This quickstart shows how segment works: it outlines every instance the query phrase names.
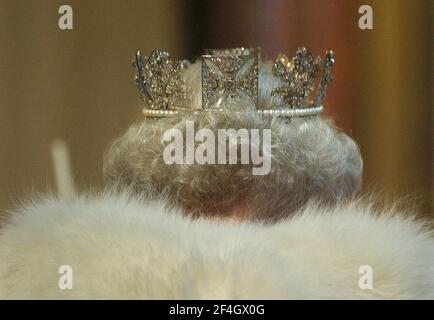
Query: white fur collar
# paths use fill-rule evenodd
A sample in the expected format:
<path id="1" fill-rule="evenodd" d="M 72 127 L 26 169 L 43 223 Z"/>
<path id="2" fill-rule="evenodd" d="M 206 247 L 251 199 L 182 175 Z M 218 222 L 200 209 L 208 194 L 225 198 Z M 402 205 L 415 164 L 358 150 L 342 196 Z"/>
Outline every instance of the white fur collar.
<path id="1" fill-rule="evenodd" d="M 47 198 L 13 212 L 9 223 L 0 232 L 0 298 L 27 298 L 94 299 L 98 298 L 145 299 L 221 299 L 269 299 L 278 298 L 293 299 L 350 298 L 434 298 L 434 240 L 421 224 L 411 219 L 387 212 L 375 217 L 369 207 L 354 202 L 334 209 L 319 209 L 314 205 L 309 205 L 294 217 L 275 225 L 191 220 L 164 208 L 163 202 L 150 204 L 126 194 L 109 193 L 99 196 L 82 196 L 70 201 Z M 73 289 L 59 290 L 59 269 L 61 265 L 71 266 L 73 273 Z M 364 265 L 371 266 L 373 271 L 373 289 L 359 289 L 359 268 Z"/>

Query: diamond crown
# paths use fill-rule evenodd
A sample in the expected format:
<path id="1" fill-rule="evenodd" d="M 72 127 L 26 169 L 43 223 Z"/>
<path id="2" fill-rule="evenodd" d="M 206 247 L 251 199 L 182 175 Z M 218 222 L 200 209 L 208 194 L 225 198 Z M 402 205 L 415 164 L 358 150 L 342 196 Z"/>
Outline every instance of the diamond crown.
<path id="1" fill-rule="evenodd" d="M 306 48 L 302 47 L 296 51 L 296 55 L 291 59 L 283 54 L 279 54 L 271 69 L 272 76 L 278 79 L 279 85 L 272 89 L 270 98 L 274 98 L 277 102 L 264 108 L 258 104 L 260 48 L 248 49 L 244 48 L 217 50 L 209 50 L 200 58 L 201 72 L 201 105 L 197 107 L 188 102 L 188 94 L 192 90 L 185 81 L 185 73 L 191 64 L 187 61 L 172 60 L 168 52 L 160 50 L 153 50 L 149 56 L 143 56 L 138 50 L 132 63 L 136 73 L 135 80 L 140 92 L 141 99 L 145 104 L 143 112 L 146 117 L 162 117 L 174 115 L 183 112 L 196 112 L 221 110 L 220 106 L 223 100 L 237 98 L 246 99 L 254 105 L 257 112 L 268 115 L 276 115 L 288 117 L 316 115 L 323 111 L 322 101 L 325 97 L 326 88 L 332 80 L 331 69 L 334 63 L 334 56 L 331 50 L 327 51 L 324 61 L 318 56 L 314 56 Z M 311 96 L 315 90 L 315 83 L 320 74 L 319 83 L 314 97 Z"/>

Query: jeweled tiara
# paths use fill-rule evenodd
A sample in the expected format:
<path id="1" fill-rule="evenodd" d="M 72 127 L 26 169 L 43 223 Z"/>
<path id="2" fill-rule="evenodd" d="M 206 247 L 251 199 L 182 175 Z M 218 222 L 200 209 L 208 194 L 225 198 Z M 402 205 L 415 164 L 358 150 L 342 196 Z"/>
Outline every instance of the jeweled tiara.
<path id="1" fill-rule="evenodd" d="M 136 54 L 133 63 L 136 73 L 135 80 L 140 92 L 141 98 L 145 104 L 143 114 L 147 117 L 164 117 L 187 112 L 221 111 L 221 102 L 225 99 L 238 98 L 249 100 L 255 107 L 257 112 L 267 115 L 275 115 L 289 117 L 317 115 L 323 111 L 322 103 L 325 97 L 326 88 L 332 80 L 331 69 L 334 63 L 334 59 L 332 50 L 327 51 L 324 62 L 319 56 L 313 55 L 304 47 L 298 49 L 295 56 L 291 60 L 283 54 L 279 54 L 271 69 L 272 75 L 280 80 L 279 85 L 272 89 L 271 96 L 278 102 L 265 107 L 258 105 L 258 92 L 259 86 L 258 67 L 260 55 L 260 48 L 249 49 L 243 48 L 219 50 L 209 50 L 206 54 L 201 56 L 201 104 L 197 107 L 188 100 L 188 93 L 192 90 L 186 83 L 184 76 L 190 65 L 188 61 L 172 60 L 167 52 L 160 50 L 153 50 L 149 56 L 142 56 L 139 50 Z M 321 73 L 314 98 L 312 94 L 315 90 L 315 81 Z"/>

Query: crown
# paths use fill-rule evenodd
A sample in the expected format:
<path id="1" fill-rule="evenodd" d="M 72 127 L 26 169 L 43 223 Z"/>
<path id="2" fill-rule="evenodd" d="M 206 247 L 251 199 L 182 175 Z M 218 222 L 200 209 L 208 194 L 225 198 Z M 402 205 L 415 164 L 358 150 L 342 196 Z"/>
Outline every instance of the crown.
<path id="1" fill-rule="evenodd" d="M 308 116 L 317 115 L 323 111 L 322 103 L 326 94 L 326 88 L 332 80 L 331 69 L 335 61 L 332 50 L 327 51 L 323 62 L 319 56 L 315 56 L 302 46 L 296 51 L 296 55 L 291 59 L 280 53 L 271 68 L 272 77 L 276 78 L 279 85 L 272 89 L 269 101 L 274 101 L 265 106 L 258 102 L 260 48 L 215 49 L 209 50 L 200 58 L 201 74 L 201 102 L 198 106 L 188 100 L 193 89 L 186 83 L 185 75 L 191 64 L 187 61 L 172 60 L 168 52 L 160 50 L 153 50 L 149 56 L 142 56 L 139 50 L 136 54 L 133 63 L 136 74 L 134 79 L 139 89 L 141 99 L 145 104 L 143 114 L 147 117 L 165 117 L 186 112 L 222 111 L 221 104 L 225 100 L 237 98 L 246 100 L 253 104 L 257 112 L 266 115 L 274 115 L 287 117 Z"/>

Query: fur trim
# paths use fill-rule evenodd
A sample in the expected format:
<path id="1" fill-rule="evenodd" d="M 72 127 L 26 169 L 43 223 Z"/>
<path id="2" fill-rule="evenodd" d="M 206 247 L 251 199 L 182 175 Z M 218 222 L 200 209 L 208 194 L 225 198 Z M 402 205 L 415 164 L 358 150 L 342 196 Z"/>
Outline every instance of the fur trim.
<path id="1" fill-rule="evenodd" d="M 200 219 L 194 220 L 181 214 L 164 209 L 163 203 L 148 204 L 127 194 L 107 194 L 94 197 L 82 196 L 70 201 L 47 198 L 24 207 L 13 213 L 9 222 L 0 232 L 0 298 L 61 299 L 270 299 L 278 298 L 299 299 L 335 299 L 384 298 L 396 299 L 434 298 L 434 240 L 419 221 L 387 212 L 377 216 L 371 209 L 356 202 L 333 209 L 320 209 L 311 203 L 294 216 L 275 224 L 241 223 Z M 60 265 L 70 265 L 73 270 L 73 290 L 60 290 L 58 286 Z M 359 289 L 359 268 L 364 264 L 373 268 L 373 289 Z"/>

